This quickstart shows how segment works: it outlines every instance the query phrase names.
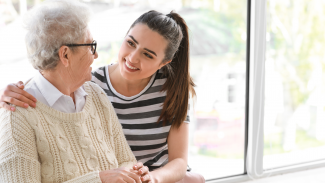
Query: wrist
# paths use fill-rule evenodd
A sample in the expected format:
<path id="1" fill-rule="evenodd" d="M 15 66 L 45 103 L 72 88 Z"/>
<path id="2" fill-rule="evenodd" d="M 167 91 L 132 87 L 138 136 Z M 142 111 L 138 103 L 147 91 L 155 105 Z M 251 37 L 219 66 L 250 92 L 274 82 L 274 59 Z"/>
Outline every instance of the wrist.
<path id="1" fill-rule="evenodd" d="M 110 170 L 105 170 L 103 171 L 99 171 L 99 177 L 103 183 L 104 182 L 107 181 L 107 177 Z"/>
<path id="2" fill-rule="evenodd" d="M 103 178 L 105 174 L 104 171 L 99 171 L 99 177 L 103 183 Z"/>
<path id="3" fill-rule="evenodd" d="M 154 172 L 150 172 L 150 178 L 152 182 L 153 183 L 157 183 L 161 182 L 159 179 L 159 175 L 158 177 L 157 172 L 153 171 Z"/>

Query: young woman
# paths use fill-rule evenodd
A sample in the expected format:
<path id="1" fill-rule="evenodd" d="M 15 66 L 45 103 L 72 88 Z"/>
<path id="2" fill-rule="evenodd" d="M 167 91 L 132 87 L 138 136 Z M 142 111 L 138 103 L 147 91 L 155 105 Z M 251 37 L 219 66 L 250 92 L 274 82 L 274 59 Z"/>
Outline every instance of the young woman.
<path id="1" fill-rule="evenodd" d="M 112 103 L 119 120 L 122 125 L 124 134 L 137 160 L 141 162 L 150 169 L 149 175 L 151 182 L 204 182 L 203 176 L 196 174 L 187 172 L 188 128 L 189 118 L 187 114 L 189 94 L 195 95 L 194 84 L 190 76 L 189 69 L 189 44 L 188 29 L 184 20 L 177 13 L 171 12 L 168 16 L 155 11 L 149 11 L 138 18 L 131 26 L 123 42 L 119 52 L 117 64 L 104 66 L 96 70 L 93 74 L 92 81 L 98 84 L 106 93 Z M 22 90 L 23 86 L 21 82 L 16 85 L 12 84 L 7 86 L 6 89 L 0 92 L 0 106 L 9 110 L 16 110 L 13 106 L 8 105 L 8 103 L 23 107 L 35 106 L 35 99 L 29 94 Z"/>

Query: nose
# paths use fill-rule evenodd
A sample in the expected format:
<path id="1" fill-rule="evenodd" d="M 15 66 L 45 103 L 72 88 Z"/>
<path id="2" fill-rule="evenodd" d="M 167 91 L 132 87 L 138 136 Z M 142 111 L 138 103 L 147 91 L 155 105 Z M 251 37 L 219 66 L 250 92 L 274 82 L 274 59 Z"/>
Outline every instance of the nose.
<path id="1" fill-rule="evenodd" d="M 94 57 L 94 59 L 97 59 L 98 57 L 98 52 L 96 50 Z"/>
<path id="2" fill-rule="evenodd" d="M 134 51 L 130 53 L 129 56 L 129 62 L 134 63 L 138 63 L 139 61 L 139 55 L 137 51 Z"/>

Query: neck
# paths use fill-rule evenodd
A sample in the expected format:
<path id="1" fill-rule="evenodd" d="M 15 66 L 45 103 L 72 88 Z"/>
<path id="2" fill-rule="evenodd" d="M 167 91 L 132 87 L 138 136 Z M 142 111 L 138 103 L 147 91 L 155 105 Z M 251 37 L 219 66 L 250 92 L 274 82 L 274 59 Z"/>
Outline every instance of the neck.
<path id="1" fill-rule="evenodd" d="M 63 69 L 63 71 L 59 68 L 55 68 L 55 70 L 47 71 L 42 71 L 41 73 L 45 79 L 46 79 L 62 93 L 65 95 L 72 97 L 72 98 L 75 103 L 74 95 L 74 91 L 76 91 L 80 86 L 75 84 L 78 82 L 73 81 L 67 72 Z"/>
<path id="2" fill-rule="evenodd" d="M 121 75 L 120 70 L 117 63 L 110 68 L 109 69 L 109 74 L 111 83 L 116 91 L 121 94 L 128 97 L 136 95 L 142 91 L 147 85 L 149 82 L 151 78 L 151 77 L 146 78 L 138 80 L 133 80 L 131 81 L 126 79 Z"/>

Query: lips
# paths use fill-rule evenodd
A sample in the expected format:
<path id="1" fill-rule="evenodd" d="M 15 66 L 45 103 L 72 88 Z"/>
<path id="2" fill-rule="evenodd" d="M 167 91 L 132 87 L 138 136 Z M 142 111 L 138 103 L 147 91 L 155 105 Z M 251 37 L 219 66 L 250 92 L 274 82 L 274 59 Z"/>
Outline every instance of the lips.
<path id="1" fill-rule="evenodd" d="M 129 62 L 124 59 L 125 60 L 125 64 L 128 69 L 135 70 L 140 70 L 129 63 Z"/>

